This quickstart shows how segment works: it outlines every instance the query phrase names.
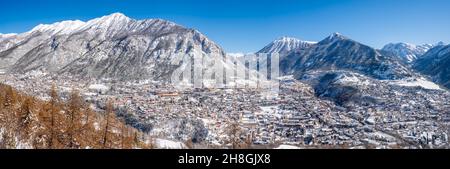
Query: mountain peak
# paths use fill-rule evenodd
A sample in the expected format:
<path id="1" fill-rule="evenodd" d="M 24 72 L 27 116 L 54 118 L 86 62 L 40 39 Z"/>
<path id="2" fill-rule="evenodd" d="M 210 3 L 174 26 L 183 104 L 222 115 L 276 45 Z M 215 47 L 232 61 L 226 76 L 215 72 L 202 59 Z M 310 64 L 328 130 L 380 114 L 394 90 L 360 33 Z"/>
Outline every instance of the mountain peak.
<path id="1" fill-rule="evenodd" d="M 411 49 L 415 49 L 416 47 L 416 45 L 404 42 L 400 42 L 396 43 L 389 43 L 382 48 L 382 49 L 386 49 L 396 47 L 398 47 L 396 48 L 401 47 Z"/>
<path id="2" fill-rule="evenodd" d="M 304 41 L 296 38 L 285 36 L 284 36 L 275 40 L 268 45 L 266 46 L 258 52 L 256 53 L 288 53 L 298 49 L 310 47 L 312 45 L 317 43 L 318 42 Z"/>
<path id="3" fill-rule="evenodd" d="M 443 46 L 447 44 L 442 41 L 440 41 L 433 46 Z"/>
<path id="4" fill-rule="evenodd" d="M 406 61 L 406 62 L 410 63 L 414 61 L 425 53 L 434 46 L 429 44 L 418 45 L 402 42 L 398 42 L 400 43 L 390 43 L 384 46 L 381 50 L 393 53 L 394 54 L 402 60 Z"/>
<path id="5" fill-rule="evenodd" d="M 100 30 L 104 30 L 104 31 L 108 30 L 111 32 L 115 32 L 112 30 L 119 30 L 127 26 L 133 19 L 130 18 L 121 13 L 112 13 L 112 14 L 90 20 L 85 24 L 84 28 L 92 28 Z"/>
<path id="6" fill-rule="evenodd" d="M 335 36 L 341 36 L 342 34 L 338 32 L 334 32 L 330 35 Z"/>
<path id="7" fill-rule="evenodd" d="M 347 39 L 347 37 L 346 37 L 340 33 L 339 32 L 335 32 L 333 33 L 327 37 L 327 39 L 332 40 L 340 40 Z"/>
<path id="8" fill-rule="evenodd" d="M 124 14 L 119 12 L 114 12 L 116 13 L 113 13 L 109 15 L 104 16 L 101 18 L 108 19 L 118 20 L 123 19 L 131 19 L 125 15 Z"/>
<path id="9" fill-rule="evenodd" d="M 85 24 L 85 22 L 78 20 L 66 20 L 68 21 L 55 22 L 57 23 L 49 24 L 40 24 L 32 29 L 31 32 L 37 32 L 35 31 L 42 32 L 46 32 L 52 34 L 66 34 L 70 33 L 75 30 L 76 30 L 81 27 Z"/>
<path id="10" fill-rule="evenodd" d="M 118 12 L 113 12 L 115 13 L 111 13 L 110 15 L 106 15 L 108 16 L 121 17 L 128 17 L 122 13 Z"/>
<path id="11" fill-rule="evenodd" d="M 335 32 L 333 33 L 318 43 L 323 44 L 328 44 L 341 41 L 344 40 L 350 39 L 341 34 L 337 32 Z"/>
<path id="12" fill-rule="evenodd" d="M 283 36 L 279 38 L 274 41 L 285 42 L 296 42 L 301 41 L 299 39 L 291 37 L 285 36 Z"/>
<path id="13" fill-rule="evenodd" d="M 132 19 L 128 17 L 121 13 L 115 12 L 117 13 L 113 13 L 109 15 L 107 15 L 93 20 L 99 21 L 103 23 L 108 24 L 115 22 L 120 22 L 124 21 L 126 22 Z"/>

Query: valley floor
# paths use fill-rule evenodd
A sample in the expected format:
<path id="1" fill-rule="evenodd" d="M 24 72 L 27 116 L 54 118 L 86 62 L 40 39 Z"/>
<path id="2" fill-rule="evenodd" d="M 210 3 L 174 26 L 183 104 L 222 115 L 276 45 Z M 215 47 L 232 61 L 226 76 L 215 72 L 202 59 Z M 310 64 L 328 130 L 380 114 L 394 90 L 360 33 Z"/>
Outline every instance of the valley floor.
<path id="1" fill-rule="evenodd" d="M 128 125 L 141 131 L 155 140 L 159 148 L 324 148 L 449 148 L 448 138 L 450 117 L 449 91 L 444 90 L 435 90 L 418 87 L 403 87 L 390 82 L 369 82 L 358 90 L 359 94 L 342 104 L 324 95 L 318 96 L 316 87 L 292 79 L 282 82 L 280 93 L 274 93 L 259 89 L 194 89 L 178 90 L 162 83 L 153 81 L 118 82 L 106 79 L 82 81 L 68 77 L 55 78 L 43 74 L 38 76 L 14 75 L 1 75 L 0 82 L 13 86 L 21 91 L 46 101 L 52 100 L 48 93 L 53 83 L 57 87 L 63 100 L 70 100 L 70 94 L 75 88 L 87 103 L 89 108 L 95 111 L 103 112 L 108 100 L 112 100 L 118 118 Z M 369 97 L 375 102 L 365 101 Z"/>

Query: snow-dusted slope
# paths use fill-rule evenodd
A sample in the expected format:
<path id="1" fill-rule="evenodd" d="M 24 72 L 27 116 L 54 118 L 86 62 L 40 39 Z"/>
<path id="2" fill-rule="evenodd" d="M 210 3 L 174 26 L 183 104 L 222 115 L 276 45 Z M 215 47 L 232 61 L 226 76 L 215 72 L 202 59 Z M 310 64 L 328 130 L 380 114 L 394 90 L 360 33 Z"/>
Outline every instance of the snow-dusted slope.
<path id="1" fill-rule="evenodd" d="M 115 13 L 110 15 L 90 20 L 86 22 L 80 21 L 64 21 L 52 24 L 41 24 L 28 32 L 17 35 L 8 42 L 4 40 L 0 41 L 0 69 L 5 69 L 13 73 L 23 73 L 35 70 L 49 71 L 55 73 L 65 73 L 87 78 L 109 77 L 123 79 L 134 79 L 138 78 L 153 79 L 168 79 L 170 75 L 179 65 L 173 64 L 175 57 L 186 54 L 197 55 L 207 54 L 218 56 L 226 55 L 220 47 L 196 30 L 183 27 L 172 22 L 159 19 L 134 20 L 120 13 Z"/>
<path id="2" fill-rule="evenodd" d="M 2 34 L 0 32 L 0 40 L 1 40 L 15 36 L 17 36 L 17 34 L 16 33 Z"/>
<path id="3" fill-rule="evenodd" d="M 443 90 L 439 87 L 440 86 L 436 84 L 423 78 L 413 78 L 409 79 L 406 79 L 389 81 L 390 83 L 401 86 L 412 87 L 421 87 L 425 89 L 436 90 Z"/>
<path id="4" fill-rule="evenodd" d="M 413 62 L 415 60 L 419 57 L 421 56 L 434 46 L 434 45 L 429 44 L 417 45 L 406 43 L 389 43 L 382 48 L 383 51 L 391 52 L 392 53 L 400 59 L 409 63 Z"/>
<path id="5" fill-rule="evenodd" d="M 413 73 L 406 67 L 393 58 L 384 55 L 375 49 L 348 38 L 338 33 L 334 33 L 332 34 L 316 44 L 314 44 L 310 47 L 303 50 L 292 51 L 284 57 L 281 57 L 280 64 L 281 72 L 285 74 L 293 74 L 299 77 L 307 71 L 318 70 L 349 70 L 369 76 L 379 79 L 397 79 L 412 76 Z"/>
<path id="6" fill-rule="evenodd" d="M 76 21 L 66 21 L 58 22 L 51 24 L 41 24 L 35 27 L 30 31 L 33 32 L 38 32 L 45 33 L 53 35 L 58 35 L 69 34 L 77 31 L 80 30 L 81 27 L 85 25 L 85 22 L 83 22 L 79 20 L 74 20 Z"/>
<path id="7" fill-rule="evenodd" d="M 9 34 L 0 34 L 0 52 L 1 52 L 13 46 L 16 42 L 16 40 L 17 34 L 13 33 Z"/>
<path id="8" fill-rule="evenodd" d="M 414 62 L 414 64 L 413 68 L 422 73 L 431 77 L 433 81 L 442 85 L 448 88 L 450 88 L 450 45 L 443 46 L 442 44 L 431 49 L 426 53 L 419 59 Z"/>
<path id="9" fill-rule="evenodd" d="M 160 149 L 185 149 L 188 147 L 185 144 L 180 142 L 174 141 L 163 139 L 156 139 L 155 142 L 155 148 Z"/>
<path id="10" fill-rule="evenodd" d="M 297 50 L 304 48 L 307 48 L 318 42 L 304 41 L 294 38 L 290 37 L 282 37 L 272 42 L 256 53 L 278 53 L 283 54 L 288 53 L 292 51 Z"/>
<path id="11" fill-rule="evenodd" d="M 291 145 L 286 145 L 282 144 L 284 145 L 280 145 L 277 147 L 273 149 L 302 149 L 300 147 Z"/>

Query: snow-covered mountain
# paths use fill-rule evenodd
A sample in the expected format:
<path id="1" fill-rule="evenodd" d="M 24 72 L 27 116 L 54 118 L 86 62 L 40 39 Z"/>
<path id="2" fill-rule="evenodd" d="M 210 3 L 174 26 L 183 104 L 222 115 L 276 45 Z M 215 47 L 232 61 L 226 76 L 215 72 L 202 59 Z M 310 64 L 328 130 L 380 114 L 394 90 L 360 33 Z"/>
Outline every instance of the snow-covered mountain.
<path id="1" fill-rule="evenodd" d="M 40 32 L 49 34 L 54 35 L 60 35 L 69 34 L 76 31 L 80 30 L 86 23 L 79 20 L 75 20 L 73 21 L 66 21 L 58 22 L 51 24 L 41 24 L 35 27 L 30 31 L 33 32 Z M 112 14 L 116 16 L 119 15 L 121 14 Z"/>
<path id="2" fill-rule="evenodd" d="M 412 62 L 421 56 L 434 46 L 435 45 L 429 44 L 417 45 L 406 43 L 389 43 L 382 48 L 383 51 L 391 52 L 392 53 L 400 59 L 405 62 L 410 63 Z"/>
<path id="3" fill-rule="evenodd" d="M 308 41 L 304 41 L 294 38 L 285 36 L 278 39 L 277 39 L 269 44 L 259 51 L 256 53 L 276 53 L 285 54 L 290 52 L 296 50 L 307 48 L 317 43 L 317 42 Z"/>
<path id="4" fill-rule="evenodd" d="M 434 81 L 448 88 L 450 88 L 450 45 L 439 45 L 431 49 L 426 53 L 419 59 L 414 62 L 414 64 L 413 68 L 422 73 L 426 75 L 429 75 L 432 79 Z"/>
<path id="5" fill-rule="evenodd" d="M 396 79 L 413 76 L 413 74 L 409 69 L 397 60 L 391 57 L 386 56 L 377 50 L 346 37 L 338 33 L 334 33 L 321 41 L 301 50 L 293 50 L 288 52 L 285 56 L 281 56 L 280 63 L 281 72 L 286 75 L 294 75 L 298 78 L 308 71 L 321 70 L 349 70 L 379 79 Z"/>
<path id="6" fill-rule="evenodd" d="M 0 52 L 1 52 L 13 46 L 16 42 L 16 40 L 17 34 L 11 33 L 13 34 L 0 34 Z"/>
<path id="7" fill-rule="evenodd" d="M 1 34 L 0 32 L 0 40 L 4 40 L 3 39 L 12 37 L 18 35 L 14 33 L 6 34 Z"/>
<path id="8" fill-rule="evenodd" d="M 16 73 L 23 73 L 35 70 L 48 71 L 54 73 L 65 73 L 86 78 L 93 78 L 108 77 L 126 79 L 144 78 L 149 79 L 166 79 L 179 65 L 173 63 L 177 56 L 187 54 L 198 55 L 207 54 L 219 56 L 226 55 L 221 47 L 196 30 L 183 27 L 172 22 L 159 19 L 151 19 L 139 20 L 131 19 L 119 12 L 87 21 L 64 21 L 51 24 L 42 24 L 35 27 L 31 31 L 16 35 L 1 36 L 0 43 L 0 69 L 5 69 L 9 72 Z"/>

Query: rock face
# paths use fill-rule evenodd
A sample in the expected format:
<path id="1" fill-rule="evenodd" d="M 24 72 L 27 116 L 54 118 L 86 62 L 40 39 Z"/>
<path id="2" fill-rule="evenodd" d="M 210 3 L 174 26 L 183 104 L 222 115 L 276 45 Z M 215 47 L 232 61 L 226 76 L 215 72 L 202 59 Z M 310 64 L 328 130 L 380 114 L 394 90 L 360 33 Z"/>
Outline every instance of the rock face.
<path id="1" fill-rule="evenodd" d="M 450 45 L 439 45 L 431 49 L 415 62 L 413 68 L 422 73 L 426 75 L 429 75 L 432 79 L 434 81 L 450 89 Z"/>
<path id="2" fill-rule="evenodd" d="M 146 79 L 169 79 L 170 75 L 179 65 L 176 61 L 177 56 L 188 54 L 204 54 L 220 56 L 225 56 L 224 52 L 220 47 L 196 30 L 183 27 L 171 22 L 159 19 L 134 20 L 118 12 L 110 15 L 84 22 L 80 21 L 65 21 L 47 25 L 40 25 L 28 32 L 16 35 L 0 36 L 0 69 L 13 73 L 24 73 L 35 70 L 44 71 L 59 74 L 67 74 L 87 78 Z"/>
<path id="3" fill-rule="evenodd" d="M 413 74 L 407 67 L 398 60 L 377 50 L 350 39 L 338 33 L 333 33 L 333 34 L 321 41 L 308 47 L 291 51 L 285 55 L 281 55 L 280 64 L 281 72 L 286 75 L 293 75 L 298 78 L 308 71 L 321 70 L 348 70 L 363 74 L 378 79 L 398 79 L 412 76 Z"/>

